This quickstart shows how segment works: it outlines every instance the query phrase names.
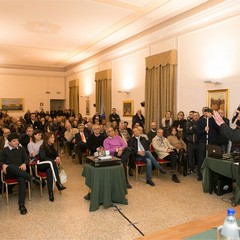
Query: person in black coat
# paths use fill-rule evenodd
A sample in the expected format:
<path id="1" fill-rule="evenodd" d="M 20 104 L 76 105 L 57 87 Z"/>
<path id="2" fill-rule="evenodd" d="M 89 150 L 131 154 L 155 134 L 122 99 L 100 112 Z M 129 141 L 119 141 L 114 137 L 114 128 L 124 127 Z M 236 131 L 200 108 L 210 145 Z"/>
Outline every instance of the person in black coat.
<path id="1" fill-rule="evenodd" d="M 151 186 L 155 186 L 151 178 L 152 172 L 152 164 L 157 168 L 155 169 L 160 170 L 161 173 L 166 173 L 166 171 L 161 167 L 152 154 L 149 150 L 149 143 L 146 139 L 146 138 L 140 136 L 140 133 L 137 127 L 133 128 L 133 136 L 128 142 L 128 146 L 133 150 L 135 158 L 138 161 L 142 161 L 146 163 L 147 164 L 146 177 L 146 183 L 150 185 Z"/>
<path id="2" fill-rule="evenodd" d="M 224 154 L 227 153 L 228 149 L 228 144 L 229 142 L 226 136 L 224 136 L 221 132 L 220 127 L 219 126 L 217 129 L 217 145 L 221 147 L 222 151 Z M 218 112 L 226 124 L 229 126 L 229 119 L 225 118 L 224 115 L 224 111 L 221 109 L 219 109 Z"/>
<path id="3" fill-rule="evenodd" d="M 36 184 L 39 184 L 39 180 L 36 179 L 28 173 L 26 172 L 27 166 L 29 162 L 29 158 L 24 148 L 20 146 L 19 145 L 19 137 L 17 133 L 12 133 L 7 136 L 9 146 L 8 146 L 1 150 L 0 159 L 0 166 L 5 174 L 6 174 L 6 178 L 15 178 L 17 179 L 19 188 L 18 193 L 18 201 L 20 214 L 24 215 L 28 212 L 25 206 L 26 184 L 26 180 Z"/>
<path id="4" fill-rule="evenodd" d="M 39 171 L 46 172 L 47 176 L 47 185 L 49 193 L 49 200 L 53 202 L 54 201 L 53 188 L 53 182 L 54 180 L 59 191 L 66 189 L 61 183 L 58 170 L 58 166 L 61 162 L 61 159 L 59 158 L 57 150 L 55 148 L 55 137 L 53 132 L 47 132 L 45 134 L 43 143 L 40 148 L 39 153 L 39 158 L 40 158 L 39 162 L 37 166 Z"/>
<path id="5" fill-rule="evenodd" d="M 119 126 L 120 118 L 120 117 L 116 112 L 116 108 L 114 108 L 113 107 L 112 112 L 109 116 L 109 121 L 111 122 L 116 121 Z"/>
<path id="6" fill-rule="evenodd" d="M 79 160 L 79 164 L 82 164 L 82 157 L 84 152 L 86 151 L 87 147 L 87 140 L 89 136 L 89 132 L 85 130 L 85 128 L 84 124 L 79 124 L 78 127 L 79 132 L 75 134 L 75 152 L 77 153 Z"/>
<path id="7" fill-rule="evenodd" d="M 87 141 L 87 147 L 90 151 L 92 156 L 99 148 L 103 148 L 103 142 L 107 136 L 106 136 L 101 133 L 100 132 L 100 126 L 98 124 L 94 124 L 92 128 L 93 132 L 88 138 Z"/>
<path id="8" fill-rule="evenodd" d="M 134 127 L 137 122 L 144 130 L 145 119 L 143 115 L 142 114 L 141 109 L 138 109 L 136 113 L 132 118 L 132 128 Z"/>

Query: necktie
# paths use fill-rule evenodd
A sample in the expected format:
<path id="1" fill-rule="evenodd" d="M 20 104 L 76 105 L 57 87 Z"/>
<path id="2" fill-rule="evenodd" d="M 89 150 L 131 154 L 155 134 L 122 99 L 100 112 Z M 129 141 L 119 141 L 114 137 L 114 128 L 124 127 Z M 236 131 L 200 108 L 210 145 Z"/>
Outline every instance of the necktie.
<path id="1" fill-rule="evenodd" d="M 81 139 L 83 142 L 87 142 L 86 141 L 85 137 L 83 133 L 81 133 Z"/>

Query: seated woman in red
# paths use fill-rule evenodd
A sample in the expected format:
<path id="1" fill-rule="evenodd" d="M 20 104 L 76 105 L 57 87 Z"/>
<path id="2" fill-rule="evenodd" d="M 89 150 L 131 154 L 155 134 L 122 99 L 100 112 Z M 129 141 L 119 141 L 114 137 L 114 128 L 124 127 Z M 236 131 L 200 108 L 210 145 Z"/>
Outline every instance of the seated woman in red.
<path id="1" fill-rule="evenodd" d="M 55 137 L 53 132 L 48 132 L 46 133 L 45 134 L 45 138 L 42 145 L 41 145 L 39 153 L 40 160 L 38 164 L 38 170 L 44 172 L 46 172 L 47 176 L 47 185 L 49 193 L 49 200 L 53 202 L 54 201 L 53 188 L 53 182 L 54 180 L 59 191 L 66 189 L 67 188 L 63 186 L 60 181 L 58 170 L 58 166 L 61 162 L 61 160 L 56 149 L 55 148 Z"/>

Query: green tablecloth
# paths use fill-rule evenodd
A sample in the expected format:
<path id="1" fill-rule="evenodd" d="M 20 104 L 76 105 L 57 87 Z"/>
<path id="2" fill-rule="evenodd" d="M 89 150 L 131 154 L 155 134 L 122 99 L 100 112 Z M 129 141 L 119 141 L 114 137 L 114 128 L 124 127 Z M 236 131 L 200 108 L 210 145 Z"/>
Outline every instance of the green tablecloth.
<path id="1" fill-rule="evenodd" d="M 114 203 L 128 204 L 127 200 L 125 196 L 127 194 L 127 190 L 124 170 L 122 165 L 105 167 L 94 167 L 88 164 L 85 164 L 82 174 L 85 178 L 85 184 L 91 189 L 90 200 L 90 206 L 89 211 L 96 211 L 101 203 L 105 207 L 110 207 Z"/>
<path id="2" fill-rule="evenodd" d="M 217 227 L 213 229 L 211 229 L 209 230 L 193 236 L 187 238 L 184 240 L 204 240 L 202 239 L 207 240 L 216 240 L 217 232 Z M 240 220 L 237 220 L 238 224 L 239 227 L 240 225 Z M 223 224 L 224 222 L 225 218 L 224 220 L 223 218 Z"/>
<path id="3" fill-rule="evenodd" d="M 231 178 L 235 180 L 236 180 L 236 188 L 234 194 L 235 205 L 236 204 L 240 204 L 240 179 L 238 175 L 238 165 L 234 164 L 233 161 L 218 159 L 206 157 L 204 161 L 202 167 L 203 180 L 202 184 L 204 193 L 205 192 L 212 193 L 213 191 L 212 172 L 214 172 L 218 173 L 223 176 Z"/>

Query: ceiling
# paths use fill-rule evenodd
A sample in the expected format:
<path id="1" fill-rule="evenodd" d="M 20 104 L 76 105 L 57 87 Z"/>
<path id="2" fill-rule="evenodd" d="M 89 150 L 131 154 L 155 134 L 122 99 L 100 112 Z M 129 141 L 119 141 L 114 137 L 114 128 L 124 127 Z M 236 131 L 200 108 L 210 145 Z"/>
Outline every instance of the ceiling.
<path id="1" fill-rule="evenodd" d="M 171 20 L 177 17 L 181 16 L 185 17 L 188 12 L 193 11 L 205 4 L 218 4 L 224 1 L 208 0 L 119 0 L 0 0 L 0 67 L 30 67 L 34 68 L 41 67 L 64 70 L 117 45 L 122 42 L 144 33 L 158 25 Z"/>

